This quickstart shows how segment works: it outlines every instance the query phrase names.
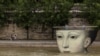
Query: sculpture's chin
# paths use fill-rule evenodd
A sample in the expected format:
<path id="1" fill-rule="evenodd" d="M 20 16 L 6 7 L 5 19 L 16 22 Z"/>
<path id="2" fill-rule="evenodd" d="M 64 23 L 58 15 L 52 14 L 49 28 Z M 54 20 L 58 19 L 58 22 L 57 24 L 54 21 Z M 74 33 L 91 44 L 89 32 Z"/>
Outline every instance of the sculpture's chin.
<path id="1" fill-rule="evenodd" d="M 70 51 L 70 53 L 88 53 L 86 51 L 82 50 L 80 51 Z"/>
<path id="2" fill-rule="evenodd" d="M 67 48 L 63 48 L 59 51 L 62 53 L 88 53 L 87 49 L 83 49 L 85 48 L 81 49 L 73 49 Z"/>
<path id="3" fill-rule="evenodd" d="M 70 53 L 70 51 L 64 51 L 64 53 Z"/>

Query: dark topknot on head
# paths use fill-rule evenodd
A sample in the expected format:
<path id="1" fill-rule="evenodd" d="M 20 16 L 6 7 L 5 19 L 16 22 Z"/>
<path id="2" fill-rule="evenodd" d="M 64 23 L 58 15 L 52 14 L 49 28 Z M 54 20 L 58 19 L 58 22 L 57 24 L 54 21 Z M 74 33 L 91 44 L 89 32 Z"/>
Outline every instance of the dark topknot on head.
<path id="1" fill-rule="evenodd" d="M 93 29 L 95 30 L 90 30 L 89 32 L 89 36 L 91 39 L 91 45 L 96 38 L 97 36 L 98 29 Z"/>

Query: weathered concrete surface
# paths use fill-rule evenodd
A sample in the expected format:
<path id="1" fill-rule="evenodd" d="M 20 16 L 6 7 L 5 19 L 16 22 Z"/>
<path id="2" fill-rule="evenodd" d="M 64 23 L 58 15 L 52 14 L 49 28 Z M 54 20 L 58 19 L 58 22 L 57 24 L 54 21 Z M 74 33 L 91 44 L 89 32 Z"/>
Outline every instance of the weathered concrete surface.
<path id="1" fill-rule="evenodd" d="M 56 40 L 37 40 L 25 41 L 26 40 L 20 41 L 1 41 L 0 39 L 0 47 L 57 47 L 57 45 Z M 94 43 L 90 46 L 100 46 L 100 42 L 92 42 Z"/>
<path id="2" fill-rule="evenodd" d="M 43 40 L 38 40 L 26 41 L 22 40 L 24 41 L 10 41 L 6 40 L 8 41 L 0 41 L 0 47 L 57 47 L 56 41 L 51 40 L 47 40 L 41 41 Z"/>
<path id="3" fill-rule="evenodd" d="M 55 48 L 49 47 L 51 48 L 47 48 L 43 47 L 45 48 L 42 48 L 38 47 L 40 48 L 34 47 L 36 48 L 30 47 L 23 47 L 25 48 L 21 47 L 0 47 L 0 56 L 100 56 L 100 47 L 90 47 L 89 49 L 89 53 L 85 53 L 87 54 L 83 53 L 82 54 L 80 53 L 75 54 L 67 53 L 60 53 L 58 48 L 54 47 Z"/>

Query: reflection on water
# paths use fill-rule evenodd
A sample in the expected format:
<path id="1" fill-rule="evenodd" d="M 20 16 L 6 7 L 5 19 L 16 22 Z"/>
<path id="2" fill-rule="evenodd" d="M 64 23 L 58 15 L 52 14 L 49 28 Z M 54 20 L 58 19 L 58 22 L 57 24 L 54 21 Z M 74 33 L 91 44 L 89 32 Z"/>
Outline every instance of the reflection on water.
<path id="1" fill-rule="evenodd" d="M 23 48 L 24 47 L 17 48 L 19 47 L 16 48 L 12 47 L 14 48 L 8 47 L 7 48 L 3 47 L 4 48 L 0 48 L 0 56 L 100 56 L 99 52 L 100 54 L 100 47 L 90 47 L 89 50 L 90 53 L 86 54 L 74 54 L 64 53 L 60 53 L 58 50 L 58 48 L 40 48 L 42 47 L 38 48 L 40 47 L 36 48 L 31 48 L 33 47 L 29 48 L 30 47 L 26 48 L 25 47 Z"/>

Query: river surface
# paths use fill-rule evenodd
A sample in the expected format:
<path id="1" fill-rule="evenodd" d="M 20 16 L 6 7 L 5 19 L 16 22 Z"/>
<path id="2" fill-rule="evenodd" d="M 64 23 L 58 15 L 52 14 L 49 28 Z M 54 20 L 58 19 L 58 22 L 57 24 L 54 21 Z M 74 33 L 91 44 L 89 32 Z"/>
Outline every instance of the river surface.
<path id="1" fill-rule="evenodd" d="M 29 47 L 31 48 L 27 47 L 0 47 L 0 56 L 100 56 L 100 47 L 96 46 L 98 47 L 90 47 L 88 48 L 89 52 L 90 53 L 84 54 L 76 54 L 64 53 L 60 53 L 58 49 L 59 48 L 53 47 L 54 48 L 49 48 L 35 47 Z"/>

